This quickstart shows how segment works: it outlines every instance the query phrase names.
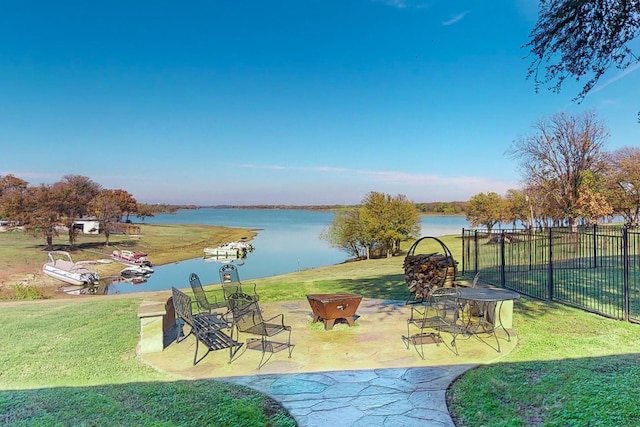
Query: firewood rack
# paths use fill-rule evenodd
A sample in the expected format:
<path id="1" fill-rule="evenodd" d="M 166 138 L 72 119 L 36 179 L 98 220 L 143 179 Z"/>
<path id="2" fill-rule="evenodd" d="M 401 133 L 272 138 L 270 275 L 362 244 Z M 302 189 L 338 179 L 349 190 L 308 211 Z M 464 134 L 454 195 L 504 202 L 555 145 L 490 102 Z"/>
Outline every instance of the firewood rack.
<path id="1" fill-rule="evenodd" d="M 432 290 L 453 285 L 457 271 L 457 263 L 453 257 L 451 252 L 444 242 L 437 238 L 432 236 L 425 236 L 415 241 L 408 251 L 403 264 L 405 279 L 409 293 L 405 304 L 413 304 L 425 302 Z M 419 253 L 421 243 L 423 248 L 433 240 L 441 246 L 441 252 Z M 428 247 L 432 248 L 433 244 Z"/>

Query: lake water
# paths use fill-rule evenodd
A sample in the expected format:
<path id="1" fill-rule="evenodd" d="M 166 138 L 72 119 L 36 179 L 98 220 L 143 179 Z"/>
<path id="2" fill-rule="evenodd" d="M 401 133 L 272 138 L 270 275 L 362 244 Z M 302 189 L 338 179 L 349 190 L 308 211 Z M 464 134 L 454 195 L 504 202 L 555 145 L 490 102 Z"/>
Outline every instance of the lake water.
<path id="1" fill-rule="evenodd" d="M 216 225 L 254 229 L 259 233 L 251 242 L 255 248 L 238 266 L 240 277 L 243 281 L 276 275 L 344 262 L 348 257 L 346 253 L 331 247 L 328 243 L 319 238 L 320 234 L 332 221 L 335 215 L 331 212 L 321 212 L 308 210 L 244 209 L 224 209 L 205 208 L 193 210 L 181 210 L 174 214 L 159 214 L 144 221 L 150 224 L 187 224 Z M 179 288 L 189 287 L 188 279 L 189 273 L 197 273 L 203 284 L 219 283 L 218 270 L 222 264 L 199 258 L 155 267 L 155 271 L 145 282 L 135 286 L 125 282 L 109 284 L 107 292 L 112 294 L 171 289 L 172 285 Z M 424 216 L 421 221 L 422 236 L 439 236 L 453 234 L 461 234 L 461 229 L 471 227 L 463 216 Z M 153 263 L 153 253 L 148 257 Z"/>

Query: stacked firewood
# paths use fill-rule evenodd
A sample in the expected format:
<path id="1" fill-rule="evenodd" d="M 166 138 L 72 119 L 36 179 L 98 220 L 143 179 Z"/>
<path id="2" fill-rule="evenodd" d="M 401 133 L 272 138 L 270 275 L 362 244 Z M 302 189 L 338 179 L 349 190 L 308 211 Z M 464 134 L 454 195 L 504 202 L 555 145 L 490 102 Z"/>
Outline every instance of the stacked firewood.
<path id="1" fill-rule="evenodd" d="M 452 283 L 455 278 L 457 262 L 452 257 L 437 253 L 430 254 L 410 255 L 406 256 L 403 265 L 405 275 L 405 279 L 410 293 L 415 294 L 415 300 L 426 298 L 433 289 L 445 286 Z"/>

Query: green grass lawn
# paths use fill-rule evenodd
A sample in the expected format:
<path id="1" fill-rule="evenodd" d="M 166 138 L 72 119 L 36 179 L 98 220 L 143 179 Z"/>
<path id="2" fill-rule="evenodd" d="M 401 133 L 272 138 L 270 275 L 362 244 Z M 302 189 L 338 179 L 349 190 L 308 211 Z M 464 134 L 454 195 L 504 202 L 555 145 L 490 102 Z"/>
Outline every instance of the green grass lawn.
<path id="1" fill-rule="evenodd" d="M 3 425 L 20 426 L 86 425 L 133 426 L 201 426 L 205 425 L 228 426 L 291 426 L 296 425 L 277 404 L 264 396 L 245 388 L 212 381 L 177 381 L 141 363 L 134 354 L 139 332 L 138 306 L 142 300 L 138 297 L 85 299 L 81 301 L 46 301 L 0 304 L 0 322 L 3 326 L 0 357 L 0 412 Z"/>
<path id="2" fill-rule="evenodd" d="M 468 372 L 450 388 L 448 398 L 451 413 L 457 426 L 640 426 L 640 409 L 638 405 L 640 377 L 640 346 L 638 325 L 612 320 L 562 305 L 521 298 L 514 306 L 514 327 L 517 331 L 519 341 L 516 349 L 498 363 L 481 367 Z"/>
<path id="3" fill-rule="evenodd" d="M 69 425 L 204 426 L 293 426 L 294 422 L 271 399 L 247 389 L 210 380 L 178 381 L 143 364 L 134 356 L 139 330 L 137 311 L 141 298 L 135 294 L 109 297 L 6 303 L 0 304 L 0 322 L 3 326 L 0 338 L 0 414 L 5 425 Z M 497 363 L 470 371 L 453 385 L 449 393 L 450 410 L 458 426 L 624 426 L 637 425 L 640 418 L 637 387 L 640 382 L 638 325 L 615 321 L 559 305 L 521 298 L 514 307 L 514 324 L 519 342 L 515 350 Z M 348 263 L 289 274 L 255 281 L 262 301 L 280 301 L 304 298 L 307 293 L 328 292 L 356 292 L 368 297 L 402 300 L 408 296 L 402 270 L 402 257 Z M 456 259 L 460 259 L 460 239 L 453 237 L 444 240 Z"/>

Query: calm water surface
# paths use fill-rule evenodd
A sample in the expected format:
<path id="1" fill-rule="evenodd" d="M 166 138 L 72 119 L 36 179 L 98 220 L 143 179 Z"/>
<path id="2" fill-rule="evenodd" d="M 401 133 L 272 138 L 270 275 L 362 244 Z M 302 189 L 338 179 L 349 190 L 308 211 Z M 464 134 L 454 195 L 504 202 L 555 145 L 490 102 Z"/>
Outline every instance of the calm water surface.
<path id="1" fill-rule="evenodd" d="M 348 258 L 346 253 L 333 248 L 326 242 L 319 238 L 320 233 L 330 224 L 334 217 L 333 212 L 320 212 L 304 210 L 236 209 L 207 209 L 181 210 L 174 214 L 161 214 L 144 220 L 150 224 L 188 224 L 215 225 L 255 229 L 259 234 L 251 241 L 255 249 L 238 265 L 240 276 L 243 281 L 344 262 Z M 203 284 L 219 283 L 218 270 L 222 264 L 200 258 L 154 267 L 155 272 L 148 278 L 147 282 L 134 286 L 129 283 L 115 283 L 108 286 L 108 294 L 126 293 L 170 289 L 172 285 L 180 288 L 189 287 L 188 279 L 189 273 L 197 273 Z M 422 217 L 422 235 L 437 236 L 461 233 L 462 228 L 469 228 L 469 224 L 464 217 L 456 216 Z M 148 256 L 153 263 L 153 253 Z"/>

